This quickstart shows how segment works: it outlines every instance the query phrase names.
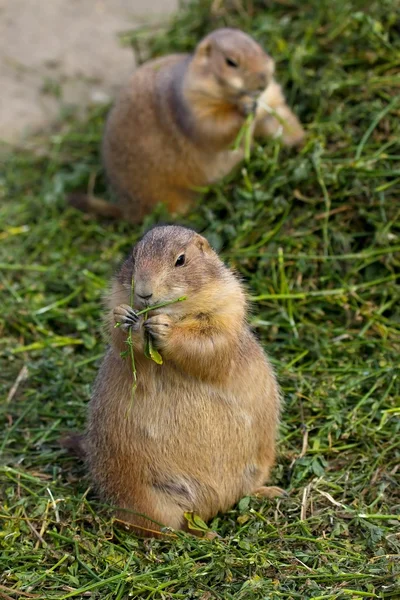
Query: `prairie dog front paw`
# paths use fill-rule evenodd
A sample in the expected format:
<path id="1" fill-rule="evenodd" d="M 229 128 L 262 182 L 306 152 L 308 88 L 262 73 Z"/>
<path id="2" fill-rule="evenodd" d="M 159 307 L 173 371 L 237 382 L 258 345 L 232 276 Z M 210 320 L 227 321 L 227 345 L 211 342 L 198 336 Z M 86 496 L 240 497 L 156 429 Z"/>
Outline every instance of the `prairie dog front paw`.
<path id="1" fill-rule="evenodd" d="M 251 95 L 244 95 L 246 96 L 242 96 L 238 102 L 238 107 L 240 111 L 243 116 L 248 117 L 250 114 L 254 114 L 257 108 L 257 101 L 255 97 Z"/>
<path id="2" fill-rule="evenodd" d="M 172 319 L 168 315 L 162 314 L 158 314 L 148 318 L 144 323 L 144 328 L 151 336 L 156 343 L 157 344 L 162 344 L 168 337 L 170 335 L 173 323 Z"/>
<path id="3" fill-rule="evenodd" d="M 114 308 L 113 314 L 114 324 L 121 327 L 124 331 L 128 331 L 130 328 L 137 329 L 139 325 L 139 317 L 132 307 L 126 304 L 122 304 Z"/>

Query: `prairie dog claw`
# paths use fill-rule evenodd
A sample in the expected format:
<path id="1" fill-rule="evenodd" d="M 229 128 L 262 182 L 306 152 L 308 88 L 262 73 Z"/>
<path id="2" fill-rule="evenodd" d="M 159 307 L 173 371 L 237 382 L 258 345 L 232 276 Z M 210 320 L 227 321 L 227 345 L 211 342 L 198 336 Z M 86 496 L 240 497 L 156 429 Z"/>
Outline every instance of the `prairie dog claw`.
<path id="1" fill-rule="evenodd" d="M 116 307 L 113 312 L 114 321 L 115 325 L 120 324 L 121 330 L 128 331 L 131 327 L 136 328 L 139 322 L 139 317 L 136 312 L 133 308 L 126 304 L 123 304 Z"/>
<path id="2" fill-rule="evenodd" d="M 145 328 L 155 341 L 159 343 L 163 341 L 167 338 L 171 331 L 172 321 L 168 315 L 160 314 L 148 318 L 144 323 Z"/>

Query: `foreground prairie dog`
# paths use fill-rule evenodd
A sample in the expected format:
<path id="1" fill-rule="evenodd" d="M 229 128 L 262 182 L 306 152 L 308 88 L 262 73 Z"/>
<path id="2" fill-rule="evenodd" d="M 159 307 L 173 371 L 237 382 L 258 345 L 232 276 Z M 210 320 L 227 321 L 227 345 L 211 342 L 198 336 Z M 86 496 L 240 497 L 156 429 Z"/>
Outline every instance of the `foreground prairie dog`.
<path id="1" fill-rule="evenodd" d="M 280 86 L 273 78 L 274 62 L 252 38 L 240 30 L 226 28 L 216 30 L 201 41 L 192 55 L 179 54 L 171 55 L 148 62 L 137 69 L 115 103 L 107 121 L 103 141 L 103 160 L 107 176 L 118 200 L 116 206 L 94 197 L 75 193 L 70 199 L 72 204 L 81 209 L 101 215 L 125 219 L 134 223 L 139 222 L 160 202 L 164 202 L 171 213 L 186 213 L 196 197 L 196 188 L 208 186 L 226 176 L 244 157 L 244 147 L 231 149 L 249 113 L 256 111 L 256 117 L 253 127 L 253 136 L 264 137 L 281 136 L 284 144 L 290 146 L 300 144 L 304 137 L 304 131 L 297 118 L 287 105 Z"/>
<path id="2" fill-rule="evenodd" d="M 99 371 L 89 409 L 87 430 L 80 442 L 93 483 L 103 497 L 118 507 L 117 516 L 143 535 L 157 535 L 161 524 L 176 529 L 186 529 L 185 511 L 193 511 L 206 521 L 229 508 L 243 496 L 253 494 L 269 497 L 285 494 L 280 488 L 265 486 L 275 459 L 275 446 L 280 408 L 280 392 L 272 369 L 261 347 L 252 334 L 246 321 L 246 297 L 241 284 L 210 247 L 206 239 L 189 229 L 176 226 L 164 226 L 151 229 L 135 247 L 114 281 L 109 295 L 107 320 L 110 345 Z M 150 334 L 164 361 L 160 366 L 144 356 L 144 332 Z M 132 398 L 133 371 L 130 357 L 122 357 L 130 329 L 132 338 L 137 374 L 137 388 Z M 135 313 L 147 306 L 173 300 L 185 295 L 187 300 L 150 312 L 146 320 Z M 132 275 L 134 280 L 134 309 L 129 306 Z"/>

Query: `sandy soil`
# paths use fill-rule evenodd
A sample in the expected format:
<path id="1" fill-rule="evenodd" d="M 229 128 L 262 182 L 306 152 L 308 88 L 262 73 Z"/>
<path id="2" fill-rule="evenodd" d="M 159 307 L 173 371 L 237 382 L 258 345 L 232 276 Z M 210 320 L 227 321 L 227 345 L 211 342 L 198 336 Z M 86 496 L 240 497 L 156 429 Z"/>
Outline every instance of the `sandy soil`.
<path id="1" fill-rule="evenodd" d="M 12 143 L 18 142 L 31 133 L 45 128 L 55 121 L 62 110 L 82 110 L 91 103 L 105 102 L 114 96 L 116 90 L 135 66 L 131 49 L 121 47 L 117 34 L 136 27 L 151 19 L 157 22 L 164 21 L 176 7 L 178 0 L 0 0 L 0 140 Z"/>

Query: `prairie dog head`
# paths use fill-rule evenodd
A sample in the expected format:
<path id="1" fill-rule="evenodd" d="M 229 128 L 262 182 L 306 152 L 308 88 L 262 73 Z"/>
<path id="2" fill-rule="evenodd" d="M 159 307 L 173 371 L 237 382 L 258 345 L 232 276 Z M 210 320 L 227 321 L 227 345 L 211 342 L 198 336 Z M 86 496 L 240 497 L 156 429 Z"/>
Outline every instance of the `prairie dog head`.
<path id="1" fill-rule="evenodd" d="M 274 70 L 274 61 L 255 40 L 240 30 L 228 28 L 224 28 L 216 30 L 204 38 L 197 47 L 192 60 L 191 69 L 193 75 L 190 84 L 191 88 L 212 98 L 224 100 L 233 104 L 246 97 L 255 100 L 267 86 L 271 80 Z"/>
<path id="2" fill-rule="evenodd" d="M 133 249 L 131 257 L 121 270 L 119 278 L 126 290 L 130 289 L 133 275 L 134 291 L 134 308 L 138 310 L 161 303 L 174 301 L 186 295 L 186 300 L 160 309 L 164 313 L 183 315 L 192 313 L 211 312 L 230 302 L 229 298 L 234 298 L 235 303 L 244 307 L 245 299 L 240 283 L 230 270 L 226 267 L 209 245 L 208 241 L 193 230 L 183 227 L 170 225 L 156 227 L 147 232 Z"/>

